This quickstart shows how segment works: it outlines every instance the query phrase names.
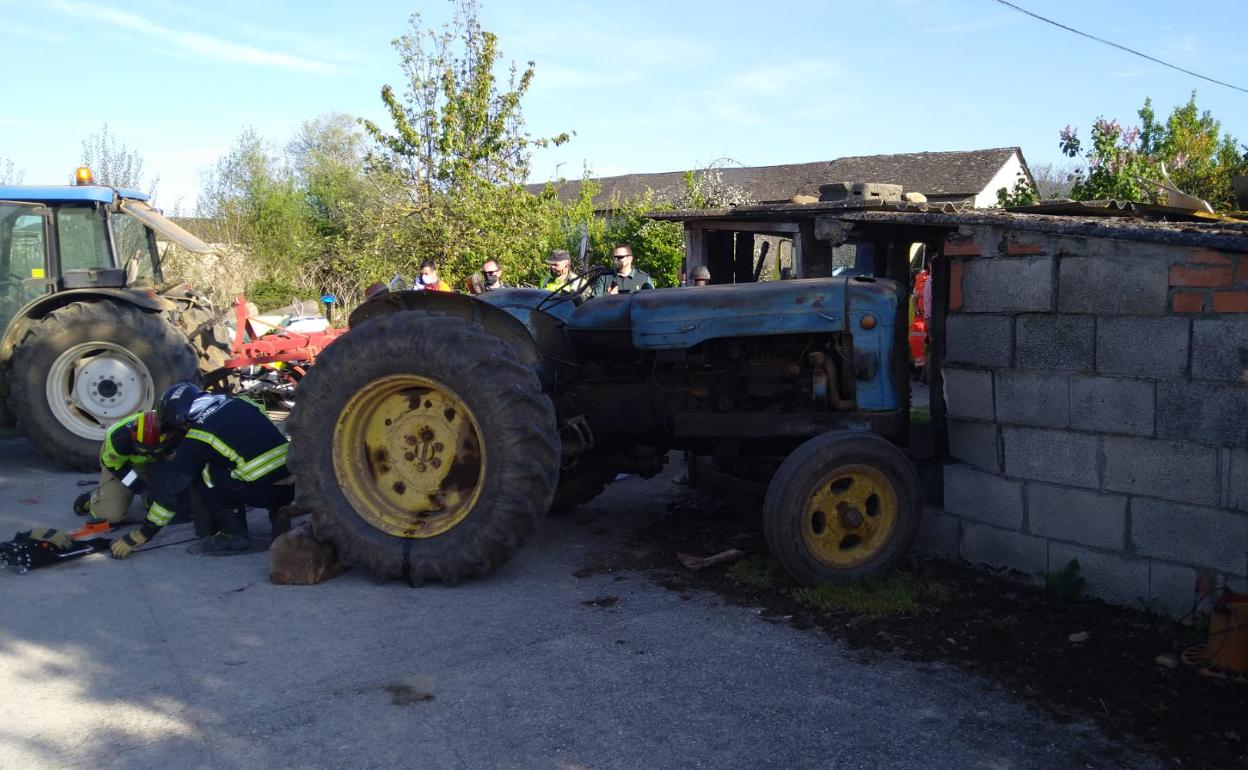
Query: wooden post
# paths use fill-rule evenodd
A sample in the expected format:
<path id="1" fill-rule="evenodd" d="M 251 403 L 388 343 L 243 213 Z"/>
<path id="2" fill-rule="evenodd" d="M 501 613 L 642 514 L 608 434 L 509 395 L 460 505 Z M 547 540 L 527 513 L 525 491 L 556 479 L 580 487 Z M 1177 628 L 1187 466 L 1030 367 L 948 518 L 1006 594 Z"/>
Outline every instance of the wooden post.
<path id="1" fill-rule="evenodd" d="M 753 283 L 753 271 L 754 237 L 752 233 L 746 232 L 736 232 L 735 236 L 734 255 L 734 283 Z"/>

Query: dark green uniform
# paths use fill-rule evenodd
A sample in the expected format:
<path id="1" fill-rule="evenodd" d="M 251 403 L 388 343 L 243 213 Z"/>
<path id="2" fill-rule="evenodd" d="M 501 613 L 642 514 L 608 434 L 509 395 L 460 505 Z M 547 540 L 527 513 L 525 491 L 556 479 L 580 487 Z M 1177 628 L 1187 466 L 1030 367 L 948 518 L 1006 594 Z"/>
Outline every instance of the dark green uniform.
<path id="1" fill-rule="evenodd" d="M 621 276 L 616 273 L 610 273 L 600 276 L 594 284 L 593 297 L 608 295 L 612 283 L 616 283 L 620 294 L 632 293 L 646 289 L 651 289 L 655 288 L 650 276 L 635 267 L 628 276 Z"/>

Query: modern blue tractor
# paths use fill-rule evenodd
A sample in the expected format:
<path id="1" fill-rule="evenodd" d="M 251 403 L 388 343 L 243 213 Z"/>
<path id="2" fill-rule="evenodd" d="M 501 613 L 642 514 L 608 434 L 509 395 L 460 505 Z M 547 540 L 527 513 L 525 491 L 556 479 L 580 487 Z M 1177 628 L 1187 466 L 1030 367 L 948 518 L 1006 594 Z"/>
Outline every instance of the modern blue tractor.
<path id="1" fill-rule="evenodd" d="M 99 447 L 108 424 L 151 405 L 159 392 L 175 381 L 195 378 L 223 357 L 221 330 L 213 324 L 216 314 L 209 300 L 186 285 L 164 281 L 157 237 L 196 253 L 211 253 L 211 248 L 148 205 L 145 193 L 92 184 L 88 169 L 79 169 L 79 185 L 51 186 L 0 186 L 0 422 L 13 424 L 48 456 L 79 470 L 98 467 Z"/>

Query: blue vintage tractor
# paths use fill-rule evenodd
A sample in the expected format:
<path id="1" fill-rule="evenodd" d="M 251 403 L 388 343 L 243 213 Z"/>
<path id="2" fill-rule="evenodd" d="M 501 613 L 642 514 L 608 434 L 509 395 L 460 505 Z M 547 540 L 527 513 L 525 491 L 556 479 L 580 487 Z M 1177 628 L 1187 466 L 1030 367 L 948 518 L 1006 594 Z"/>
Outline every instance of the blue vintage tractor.
<path id="1" fill-rule="evenodd" d="M 298 500 L 312 512 L 316 534 L 333 541 L 346 563 L 366 566 L 376 577 L 452 582 L 489 571 L 508 559 L 551 507 L 570 507 L 595 495 L 620 472 L 656 475 L 671 449 L 715 456 L 770 483 L 763 507 L 768 545 L 792 575 L 805 584 L 862 576 L 890 564 L 907 549 L 917 530 L 921 509 L 918 475 L 897 442 L 908 430 L 905 292 L 893 280 L 853 277 L 655 290 L 588 300 L 530 289 L 506 289 L 473 298 L 435 292 L 397 292 L 369 301 L 352 315 L 350 331 L 327 349 L 301 384 L 290 422 L 290 464 L 298 478 Z"/>
<path id="2" fill-rule="evenodd" d="M 151 405 L 159 392 L 175 381 L 195 378 L 222 357 L 221 330 L 212 323 L 216 315 L 208 299 L 184 284 L 166 282 L 162 273 L 157 236 L 196 253 L 210 253 L 209 247 L 150 207 L 143 193 L 92 184 L 88 169 L 79 169 L 80 184 L 69 186 L 0 186 L 0 422 L 14 423 L 44 454 L 74 468 L 97 468 L 99 448 L 108 424 Z"/>

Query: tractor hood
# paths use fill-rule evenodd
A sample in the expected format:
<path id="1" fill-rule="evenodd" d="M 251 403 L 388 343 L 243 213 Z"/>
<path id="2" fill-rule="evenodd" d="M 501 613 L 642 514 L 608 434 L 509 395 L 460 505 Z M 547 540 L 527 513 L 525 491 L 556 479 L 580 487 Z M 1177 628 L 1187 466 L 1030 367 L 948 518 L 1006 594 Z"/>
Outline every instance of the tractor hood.
<path id="1" fill-rule="evenodd" d="M 893 327 L 900 289 L 894 281 L 861 277 L 842 277 L 764 282 L 755 284 L 694 287 L 645 291 L 628 296 L 627 310 L 633 345 L 639 349 L 675 349 L 688 348 L 710 339 L 816 333 L 841 332 L 858 322 L 863 315 L 872 314 L 881 331 Z M 594 300 L 574 313 L 573 328 L 579 326 L 575 317 L 599 300 Z"/>

